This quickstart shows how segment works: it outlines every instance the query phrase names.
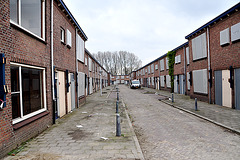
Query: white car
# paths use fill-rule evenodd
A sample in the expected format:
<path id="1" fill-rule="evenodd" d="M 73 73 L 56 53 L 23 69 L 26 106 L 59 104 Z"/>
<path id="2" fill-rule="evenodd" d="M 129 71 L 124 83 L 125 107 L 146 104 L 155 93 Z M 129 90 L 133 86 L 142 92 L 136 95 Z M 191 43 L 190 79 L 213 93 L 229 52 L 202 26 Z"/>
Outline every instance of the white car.
<path id="1" fill-rule="evenodd" d="M 139 80 L 132 80 L 130 85 L 131 89 L 135 88 L 138 89 L 136 88 L 141 88 L 141 85 Z"/>

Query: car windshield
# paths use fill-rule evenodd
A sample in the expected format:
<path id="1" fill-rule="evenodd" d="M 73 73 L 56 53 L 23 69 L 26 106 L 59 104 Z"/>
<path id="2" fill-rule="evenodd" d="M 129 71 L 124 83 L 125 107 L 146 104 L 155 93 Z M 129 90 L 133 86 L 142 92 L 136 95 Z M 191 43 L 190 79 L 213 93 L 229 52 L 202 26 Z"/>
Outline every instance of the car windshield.
<path id="1" fill-rule="evenodd" d="M 138 81 L 132 81 L 132 84 L 140 84 L 140 82 Z"/>

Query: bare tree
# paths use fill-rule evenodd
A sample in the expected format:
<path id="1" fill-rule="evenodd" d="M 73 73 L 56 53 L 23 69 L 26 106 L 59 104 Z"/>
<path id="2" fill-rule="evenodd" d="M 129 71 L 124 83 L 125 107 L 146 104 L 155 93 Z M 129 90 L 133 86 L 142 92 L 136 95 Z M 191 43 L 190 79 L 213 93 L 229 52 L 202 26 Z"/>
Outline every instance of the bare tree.
<path id="1" fill-rule="evenodd" d="M 133 53 L 132 53 L 125 51 L 121 51 L 109 52 L 111 51 L 101 52 L 100 51 L 96 54 L 92 54 L 106 70 L 112 74 L 115 75 L 119 74 L 124 75 L 124 74 L 127 75 L 133 71 L 136 70 L 142 66 L 142 61 Z"/>

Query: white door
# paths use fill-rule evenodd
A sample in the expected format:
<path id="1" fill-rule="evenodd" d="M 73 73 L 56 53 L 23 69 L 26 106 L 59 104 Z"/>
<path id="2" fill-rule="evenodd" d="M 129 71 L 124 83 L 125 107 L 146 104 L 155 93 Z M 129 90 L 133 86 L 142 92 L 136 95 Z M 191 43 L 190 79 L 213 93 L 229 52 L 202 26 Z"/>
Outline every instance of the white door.
<path id="1" fill-rule="evenodd" d="M 61 71 L 57 71 L 58 77 L 58 90 L 57 88 L 58 92 L 59 100 L 58 102 L 59 106 L 59 117 L 61 117 L 66 114 L 66 110 L 65 97 L 65 79 L 64 77 L 65 73 Z"/>
<path id="2" fill-rule="evenodd" d="M 229 81 L 228 81 L 230 77 L 230 70 L 223 70 L 222 73 L 222 105 L 227 107 L 231 107 L 229 108 L 233 107 L 231 106 L 232 102 L 232 90 L 231 90 Z"/>
<path id="3" fill-rule="evenodd" d="M 70 112 L 72 110 L 71 107 L 71 83 L 70 78 L 71 80 L 70 74 L 69 72 L 68 77 L 68 81 L 70 86 L 69 87 L 69 92 L 67 94 L 67 101 L 68 107 L 67 108 L 67 112 Z"/>

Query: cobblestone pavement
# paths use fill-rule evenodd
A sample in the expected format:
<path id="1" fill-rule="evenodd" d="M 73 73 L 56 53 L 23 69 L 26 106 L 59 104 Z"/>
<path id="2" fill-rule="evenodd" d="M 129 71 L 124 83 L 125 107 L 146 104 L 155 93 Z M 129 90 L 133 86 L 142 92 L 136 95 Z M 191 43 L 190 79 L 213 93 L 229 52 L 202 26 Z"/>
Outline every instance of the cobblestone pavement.
<path id="1" fill-rule="evenodd" d="M 231 159 L 238 160 L 240 156 L 240 136 L 227 130 L 192 115 L 170 106 L 158 100 L 157 95 L 151 94 L 141 89 L 137 90 L 130 89 L 124 85 L 120 85 L 120 95 L 127 107 L 128 111 L 133 122 L 134 128 L 146 160 L 165 159 L 195 159 L 193 160 L 200 159 L 206 160 L 211 159 L 222 160 Z"/>
<path id="2" fill-rule="evenodd" d="M 115 112 L 116 96 L 116 92 L 112 92 L 108 99 L 107 97 L 110 93 L 111 86 L 103 90 L 103 95 L 101 98 L 99 92 L 92 95 L 87 98 L 87 103 L 79 109 L 76 109 L 71 113 L 58 120 L 57 123 L 25 145 L 23 150 L 15 156 L 9 156 L 4 159 L 7 160 L 13 160 L 22 159 L 41 160 L 46 159 L 59 160 L 77 160 L 81 159 L 88 160 L 104 160 L 108 159 L 135 160 L 140 159 L 141 155 L 137 149 L 133 138 L 133 134 L 130 129 L 125 112 L 121 106 L 121 123 L 122 137 L 116 137 L 116 117 Z M 107 141 L 100 137 L 108 138 Z"/>

